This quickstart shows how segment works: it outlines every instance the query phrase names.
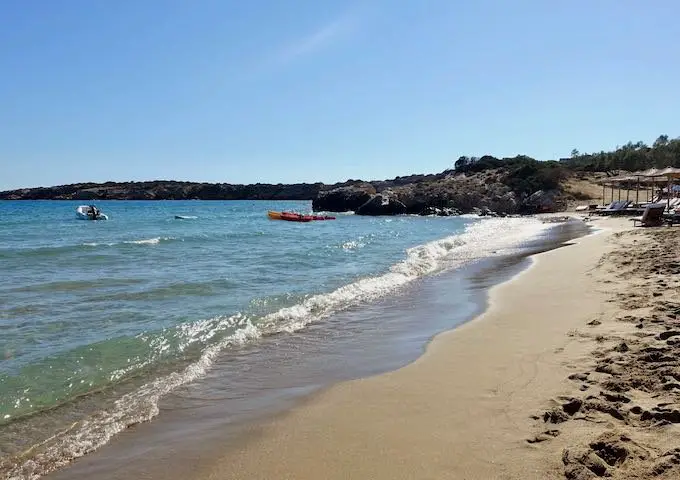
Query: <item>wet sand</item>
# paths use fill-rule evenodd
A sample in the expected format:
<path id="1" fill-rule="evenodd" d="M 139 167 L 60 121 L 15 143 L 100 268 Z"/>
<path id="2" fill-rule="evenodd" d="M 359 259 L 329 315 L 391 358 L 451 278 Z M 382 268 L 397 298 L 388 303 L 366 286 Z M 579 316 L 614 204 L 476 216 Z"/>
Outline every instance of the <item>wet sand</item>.
<path id="1" fill-rule="evenodd" d="M 512 280 L 491 289 L 489 309 L 472 322 L 436 337 L 420 360 L 394 372 L 335 385 L 266 424 L 250 427 L 245 439 L 226 447 L 218 459 L 206 460 L 196 479 L 341 479 L 356 478 L 389 479 L 501 479 L 562 478 L 585 479 L 607 474 L 617 478 L 679 478 L 680 440 L 676 424 L 680 419 L 674 378 L 680 382 L 680 350 L 673 327 L 678 310 L 678 280 L 668 275 L 678 271 L 677 228 L 630 231 L 627 219 L 602 219 L 594 222 L 608 230 L 577 240 L 570 246 L 536 255 L 533 265 Z M 673 237 L 676 247 L 666 250 L 661 246 Z"/>

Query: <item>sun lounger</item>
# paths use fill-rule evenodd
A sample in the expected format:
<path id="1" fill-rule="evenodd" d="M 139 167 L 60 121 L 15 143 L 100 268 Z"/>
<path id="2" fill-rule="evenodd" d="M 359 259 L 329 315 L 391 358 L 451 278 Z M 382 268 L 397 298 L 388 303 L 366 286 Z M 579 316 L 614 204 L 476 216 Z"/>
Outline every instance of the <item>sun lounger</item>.
<path id="1" fill-rule="evenodd" d="M 642 216 L 631 219 L 634 223 L 634 227 L 639 222 L 641 226 L 649 227 L 650 226 L 658 226 L 662 225 L 664 221 L 663 216 L 666 205 L 664 204 L 658 203 L 656 204 L 651 204 L 646 207 Z"/>
<path id="2" fill-rule="evenodd" d="M 595 213 L 601 215 L 611 215 L 623 213 L 628 205 L 632 202 L 625 200 L 618 201 L 614 201 L 606 208 Z"/>
<path id="3" fill-rule="evenodd" d="M 658 195 L 652 198 L 651 201 L 641 202 L 639 205 L 644 208 L 645 207 L 648 205 L 654 204 L 657 203 L 662 203 L 663 201 L 662 197 Z"/>
<path id="4" fill-rule="evenodd" d="M 680 198 L 676 197 L 671 199 L 667 203 L 667 211 L 669 212 L 673 210 L 677 210 L 680 206 Z"/>
<path id="5" fill-rule="evenodd" d="M 600 212 L 612 209 L 614 206 L 618 205 L 619 202 L 617 201 L 613 201 L 613 202 L 606 206 L 599 206 L 601 205 L 596 206 L 595 210 L 597 210 L 595 212 L 591 212 L 591 214 Z"/>
<path id="6" fill-rule="evenodd" d="M 666 214 L 666 212 L 663 216 L 663 220 L 667 225 L 672 226 L 676 224 L 680 224 L 680 213 L 670 214 Z"/>

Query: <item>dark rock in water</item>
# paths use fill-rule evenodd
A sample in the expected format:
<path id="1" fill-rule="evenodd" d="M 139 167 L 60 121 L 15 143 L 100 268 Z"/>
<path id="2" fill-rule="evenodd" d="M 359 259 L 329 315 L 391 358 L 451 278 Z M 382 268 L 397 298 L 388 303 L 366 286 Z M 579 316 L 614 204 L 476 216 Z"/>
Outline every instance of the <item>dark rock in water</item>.
<path id="1" fill-rule="evenodd" d="M 460 211 L 454 208 L 442 208 L 438 215 L 441 216 L 457 216 L 462 215 Z"/>
<path id="2" fill-rule="evenodd" d="M 457 210 L 453 208 L 437 208 L 439 207 L 428 206 L 419 213 L 422 216 L 459 216 L 461 213 Z"/>
<path id="3" fill-rule="evenodd" d="M 398 199 L 395 194 L 390 191 L 384 191 L 384 192 L 374 195 L 356 210 L 357 215 L 369 215 L 373 216 L 382 215 L 397 215 L 407 213 L 407 207 L 400 201 Z"/>
<path id="4" fill-rule="evenodd" d="M 493 211 L 488 207 L 487 206 L 483 206 L 481 207 L 476 207 L 472 209 L 471 213 L 481 216 L 499 217 L 504 216 L 502 217 L 507 216 L 507 213 L 500 213 Z"/>
<path id="5" fill-rule="evenodd" d="M 440 209 L 435 207 L 430 206 L 423 209 L 419 214 L 419 215 L 424 216 L 431 216 L 438 215 L 440 211 Z"/>
<path id="6" fill-rule="evenodd" d="M 331 190 L 321 191 L 313 201 L 312 207 L 314 211 L 344 212 L 345 211 L 356 211 L 363 205 L 367 203 L 376 192 L 374 187 L 369 184 L 354 185 L 336 188 Z"/>

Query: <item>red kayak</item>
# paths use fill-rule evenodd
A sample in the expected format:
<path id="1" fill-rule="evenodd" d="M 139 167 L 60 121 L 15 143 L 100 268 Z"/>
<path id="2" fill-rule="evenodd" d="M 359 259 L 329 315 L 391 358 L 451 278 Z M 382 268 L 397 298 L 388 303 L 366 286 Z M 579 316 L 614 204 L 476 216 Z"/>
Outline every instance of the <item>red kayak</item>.
<path id="1" fill-rule="evenodd" d="M 299 222 L 306 222 L 322 220 L 335 220 L 335 217 L 325 216 L 305 215 L 289 212 L 284 212 L 268 211 L 268 218 L 275 220 L 279 220 Z"/>

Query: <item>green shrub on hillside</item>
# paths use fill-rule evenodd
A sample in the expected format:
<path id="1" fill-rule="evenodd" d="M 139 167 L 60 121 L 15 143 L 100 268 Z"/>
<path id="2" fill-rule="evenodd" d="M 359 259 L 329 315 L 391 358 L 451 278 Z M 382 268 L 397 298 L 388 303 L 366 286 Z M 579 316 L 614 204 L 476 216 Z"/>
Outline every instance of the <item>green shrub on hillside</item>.
<path id="1" fill-rule="evenodd" d="M 539 190 L 548 190 L 559 189 L 561 181 L 568 175 L 568 171 L 556 161 L 539 161 L 527 156 L 521 155 L 511 158 L 499 159 L 488 155 L 478 159 L 474 157 L 461 157 L 455 164 L 456 172 L 470 172 L 477 173 L 492 169 L 503 169 L 506 173 L 502 181 L 516 193 L 522 195 L 529 195 Z"/>

